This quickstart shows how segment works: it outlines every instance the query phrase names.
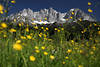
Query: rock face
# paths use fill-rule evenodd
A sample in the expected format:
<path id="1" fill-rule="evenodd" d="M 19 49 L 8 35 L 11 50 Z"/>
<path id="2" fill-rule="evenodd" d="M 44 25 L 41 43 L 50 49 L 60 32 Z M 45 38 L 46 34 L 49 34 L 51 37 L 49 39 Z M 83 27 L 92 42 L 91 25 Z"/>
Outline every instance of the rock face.
<path id="1" fill-rule="evenodd" d="M 27 8 L 29 9 L 25 9 L 21 11 L 20 12 L 15 14 L 10 14 L 12 15 L 8 16 L 8 19 L 12 20 L 16 19 L 17 21 L 15 22 L 26 22 L 24 23 L 28 22 L 29 24 L 34 23 L 41 24 L 46 23 L 44 24 L 49 24 L 57 22 L 58 23 L 72 22 L 76 22 L 81 19 L 81 21 L 87 20 L 90 21 L 96 21 L 96 20 L 92 18 L 92 17 L 85 13 L 81 10 L 77 8 L 71 9 L 70 10 L 70 11 L 64 13 L 58 12 L 52 8 L 47 9 L 43 9 L 39 11 L 35 12 L 34 13 L 31 9 Z"/>

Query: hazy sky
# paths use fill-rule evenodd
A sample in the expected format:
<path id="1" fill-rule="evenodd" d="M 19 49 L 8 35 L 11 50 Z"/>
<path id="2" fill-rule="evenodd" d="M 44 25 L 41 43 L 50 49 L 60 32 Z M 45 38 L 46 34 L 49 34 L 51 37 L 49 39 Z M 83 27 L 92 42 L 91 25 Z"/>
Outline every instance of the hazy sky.
<path id="1" fill-rule="evenodd" d="M 93 14 L 97 16 L 95 17 L 99 20 L 100 20 L 100 0 L 16 0 L 16 3 L 14 8 L 13 6 L 11 13 L 14 12 L 14 13 L 18 11 L 23 10 L 25 8 L 30 8 L 34 11 L 37 11 L 41 9 L 48 8 L 52 7 L 53 8 L 57 10 L 58 11 L 62 12 L 66 12 L 72 8 L 79 8 L 85 12 L 88 13 L 87 8 L 88 10 L 88 5 L 87 4 L 88 2 L 92 2 L 92 6 L 89 7 L 94 7 L 94 6 L 96 3 L 97 1 L 99 4 L 96 8 L 91 8 L 95 11 L 94 12 Z"/>

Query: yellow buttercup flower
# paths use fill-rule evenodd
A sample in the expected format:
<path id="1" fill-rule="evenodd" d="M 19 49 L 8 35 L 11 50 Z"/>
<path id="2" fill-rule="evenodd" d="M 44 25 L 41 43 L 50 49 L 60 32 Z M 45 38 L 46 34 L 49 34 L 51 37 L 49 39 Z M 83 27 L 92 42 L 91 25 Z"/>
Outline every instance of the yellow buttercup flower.
<path id="1" fill-rule="evenodd" d="M 62 64 L 65 64 L 65 61 L 63 61 Z"/>
<path id="2" fill-rule="evenodd" d="M 5 12 L 1 11 L 0 12 L 2 14 Z"/>
<path id="3" fill-rule="evenodd" d="M 3 11 L 4 9 L 3 5 L 0 4 L 0 11 Z"/>
<path id="4" fill-rule="evenodd" d="M 42 35 L 46 38 L 48 36 L 45 34 Z"/>
<path id="5" fill-rule="evenodd" d="M 21 42 L 21 40 L 17 40 L 16 43 L 20 44 Z"/>
<path id="6" fill-rule="evenodd" d="M 11 30 L 10 28 L 10 32 L 13 32 L 11 33 L 16 32 L 16 30 L 12 28 Z"/>
<path id="7" fill-rule="evenodd" d="M 71 40 L 71 43 L 74 43 L 74 40 Z"/>
<path id="8" fill-rule="evenodd" d="M 20 22 L 19 24 L 20 28 L 22 26 Z"/>
<path id="9" fill-rule="evenodd" d="M 73 17 L 70 17 L 71 20 Z"/>
<path id="10" fill-rule="evenodd" d="M 57 30 L 57 28 L 54 29 Z"/>
<path id="11" fill-rule="evenodd" d="M 91 50 L 90 54 L 94 54 L 93 50 L 92 52 Z"/>
<path id="12" fill-rule="evenodd" d="M 48 55 L 48 53 L 46 52 L 44 52 L 44 55 Z"/>
<path id="13" fill-rule="evenodd" d="M 21 39 L 26 39 L 26 37 L 24 36 L 20 36 Z"/>
<path id="14" fill-rule="evenodd" d="M 64 30 L 64 28 L 61 28 L 61 30 Z"/>
<path id="15" fill-rule="evenodd" d="M 85 52 L 82 50 L 80 50 L 81 55 L 83 53 Z"/>
<path id="16" fill-rule="evenodd" d="M 33 27 L 36 29 L 38 29 L 38 26 Z"/>
<path id="17" fill-rule="evenodd" d="M 7 35 L 3 35 L 5 39 L 7 36 Z"/>
<path id="18" fill-rule="evenodd" d="M 65 59 L 69 59 L 68 55 L 67 57 L 66 55 Z"/>
<path id="19" fill-rule="evenodd" d="M 35 61 L 37 59 L 33 56 L 28 57 L 30 58 L 30 61 Z"/>
<path id="20" fill-rule="evenodd" d="M 40 35 L 39 33 L 39 37 L 42 37 L 41 33 Z"/>
<path id="21" fill-rule="evenodd" d="M 100 35 L 100 31 L 98 31 L 98 35 Z"/>
<path id="22" fill-rule="evenodd" d="M 16 3 L 16 1 L 14 0 L 12 0 L 11 3 Z"/>
<path id="23" fill-rule="evenodd" d="M 44 19 L 47 20 L 47 18 Z"/>
<path id="24" fill-rule="evenodd" d="M 41 27 L 41 29 L 44 29 L 44 27 Z"/>
<path id="25" fill-rule="evenodd" d="M 42 46 L 41 49 L 44 50 L 45 48 L 45 46 Z"/>
<path id="26" fill-rule="evenodd" d="M 37 46 L 35 46 L 35 49 L 39 49 L 39 47 Z"/>
<path id="27" fill-rule="evenodd" d="M 83 65 L 78 65 L 78 67 L 83 67 Z"/>
<path id="28" fill-rule="evenodd" d="M 5 13 L 7 13 L 7 10 L 4 10 Z"/>
<path id="29" fill-rule="evenodd" d="M 28 39 L 32 39 L 33 38 L 29 35 L 26 35 Z"/>
<path id="30" fill-rule="evenodd" d="M 94 10 L 88 9 L 88 12 L 92 13 L 93 11 Z"/>
<path id="31" fill-rule="evenodd" d="M 14 22 L 16 22 L 16 19 L 14 19 Z"/>
<path id="32" fill-rule="evenodd" d="M 40 22 L 42 21 L 41 19 Z"/>
<path id="33" fill-rule="evenodd" d="M 5 23 L 1 23 L 1 27 L 3 28 L 7 28 L 7 24 Z"/>
<path id="34" fill-rule="evenodd" d="M 37 53 L 41 52 L 37 49 L 37 50 L 34 51 Z"/>
<path id="35" fill-rule="evenodd" d="M 13 45 L 13 49 L 18 50 L 18 51 L 22 50 L 22 46 L 20 44 L 16 43 Z"/>
<path id="36" fill-rule="evenodd" d="M 53 60 L 56 58 L 52 55 L 50 55 L 50 59 Z"/>
<path id="37" fill-rule="evenodd" d="M 80 21 L 82 21 L 81 17 L 79 20 Z"/>
<path id="38" fill-rule="evenodd" d="M 74 12 L 72 12 L 72 15 L 74 15 Z"/>
<path id="39" fill-rule="evenodd" d="M 46 30 L 49 30 L 47 27 Z"/>
<path id="40" fill-rule="evenodd" d="M 57 31 L 60 32 L 59 28 Z"/>
<path id="41" fill-rule="evenodd" d="M 88 2 L 89 7 L 91 4 L 91 2 Z"/>
<path id="42" fill-rule="evenodd" d="M 24 29 L 27 31 L 25 32 L 29 32 L 29 28 Z"/>
<path id="43" fill-rule="evenodd" d="M 68 48 L 67 53 L 71 53 L 72 51 L 73 50 L 69 49 Z"/>

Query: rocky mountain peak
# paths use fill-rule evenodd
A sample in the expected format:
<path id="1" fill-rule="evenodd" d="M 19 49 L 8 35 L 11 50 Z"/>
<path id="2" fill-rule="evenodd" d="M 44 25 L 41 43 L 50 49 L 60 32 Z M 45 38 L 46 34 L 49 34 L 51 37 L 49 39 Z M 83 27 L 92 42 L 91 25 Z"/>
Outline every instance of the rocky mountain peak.
<path id="1" fill-rule="evenodd" d="M 52 8 L 46 9 L 42 9 L 39 11 L 33 12 L 33 9 L 32 11 L 30 8 L 26 9 L 25 9 L 19 12 L 20 13 L 12 14 L 8 17 L 10 20 L 17 19 L 17 22 L 21 21 L 25 22 L 27 19 L 27 22 L 32 23 L 36 23 L 40 24 L 45 23 L 47 24 L 48 22 L 48 24 L 56 22 L 59 23 L 72 22 L 76 22 L 81 19 L 81 21 L 87 20 L 90 21 L 95 21 L 95 19 L 94 19 L 89 15 L 85 13 L 81 10 L 77 8 L 70 9 L 68 12 L 63 13 L 59 12 Z"/>

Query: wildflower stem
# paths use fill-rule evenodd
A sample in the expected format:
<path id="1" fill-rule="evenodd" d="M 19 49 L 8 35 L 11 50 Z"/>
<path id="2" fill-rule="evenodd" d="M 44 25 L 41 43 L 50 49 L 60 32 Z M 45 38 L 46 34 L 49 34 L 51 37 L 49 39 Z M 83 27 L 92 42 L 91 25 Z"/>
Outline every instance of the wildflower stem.
<path id="1" fill-rule="evenodd" d="M 25 67 L 29 67 L 27 65 L 27 62 L 22 52 L 21 51 L 21 55 L 24 61 Z"/>

